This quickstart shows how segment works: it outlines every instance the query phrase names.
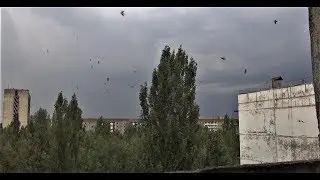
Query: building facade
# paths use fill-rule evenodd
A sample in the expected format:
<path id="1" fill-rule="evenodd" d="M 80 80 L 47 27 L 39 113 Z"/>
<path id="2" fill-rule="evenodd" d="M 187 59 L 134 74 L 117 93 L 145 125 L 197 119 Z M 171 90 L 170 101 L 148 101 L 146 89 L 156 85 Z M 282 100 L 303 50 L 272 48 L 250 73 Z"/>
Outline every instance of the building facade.
<path id="1" fill-rule="evenodd" d="M 134 126 L 137 124 L 138 118 L 103 118 L 103 121 L 109 123 L 110 125 L 110 131 L 112 132 L 117 131 L 123 134 L 125 130 L 130 124 Z M 94 130 L 96 126 L 96 124 L 98 120 L 97 118 L 88 118 L 83 120 L 83 126 L 84 126 L 86 130 Z"/>
<path id="2" fill-rule="evenodd" d="M 110 123 L 110 131 L 112 132 L 116 130 L 120 132 L 120 133 L 124 133 L 125 129 L 130 125 L 135 126 L 138 124 L 138 118 L 103 118 L 103 121 L 106 122 Z M 221 128 L 224 121 L 224 117 L 216 116 L 218 117 L 199 117 L 199 123 L 203 125 L 209 129 L 211 131 L 216 131 Z M 96 118 L 88 118 L 83 120 L 83 124 L 86 130 L 94 130 L 96 123 L 98 119 Z"/>
<path id="3" fill-rule="evenodd" d="M 19 89 L 4 89 L 3 111 L 3 116 L 2 125 L 3 127 L 7 127 L 12 122 L 14 118 L 18 119 L 20 123 L 20 126 L 27 126 L 30 115 L 30 105 L 31 97 L 29 93 L 29 90 Z"/>
<path id="4" fill-rule="evenodd" d="M 224 121 L 224 117 L 222 116 L 216 116 L 212 117 L 199 117 L 199 123 L 208 128 L 210 132 L 211 131 L 216 131 L 222 128 L 222 126 Z"/>
<path id="5" fill-rule="evenodd" d="M 239 93 L 238 98 L 239 126 L 240 142 L 240 164 L 251 164 L 266 163 L 290 161 L 301 160 L 315 159 L 319 158 L 319 150 L 318 133 L 319 133 L 316 115 L 314 90 L 312 84 L 303 84 L 285 87 L 278 83 L 274 83 L 270 89 L 258 90 L 245 93 Z"/>

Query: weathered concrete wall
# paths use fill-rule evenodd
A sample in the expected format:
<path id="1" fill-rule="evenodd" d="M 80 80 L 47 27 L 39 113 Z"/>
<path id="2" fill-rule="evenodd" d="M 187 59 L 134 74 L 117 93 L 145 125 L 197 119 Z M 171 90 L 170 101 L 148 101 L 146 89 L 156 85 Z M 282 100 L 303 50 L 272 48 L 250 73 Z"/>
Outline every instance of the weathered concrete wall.
<path id="1" fill-rule="evenodd" d="M 287 162 L 273 163 L 259 164 L 249 165 L 233 166 L 215 167 L 192 171 L 186 171 L 172 172 L 175 173 L 320 173 L 320 161 L 318 160 L 311 160 L 309 161 L 293 161 Z"/>
<path id="2" fill-rule="evenodd" d="M 13 120 L 13 106 L 15 93 L 15 89 L 5 89 L 4 92 L 3 112 L 3 127 L 5 127 L 9 125 Z M 29 102 L 30 100 L 29 95 L 29 91 L 27 90 L 18 90 L 19 102 L 19 118 L 20 124 L 21 126 L 25 126 L 27 125 L 30 112 Z"/>
<path id="3" fill-rule="evenodd" d="M 310 7 L 308 8 L 309 22 L 310 42 L 311 46 L 311 53 L 312 61 L 311 59 L 312 67 L 313 81 L 315 93 L 316 109 L 317 114 L 318 126 L 319 132 L 320 130 L 320 7 Z M 320 143 L 320 133 L 318 136 Z"/>
<path id="4" fill-rule="evenodd" d="M 316 159 L 319 157 L 318 135 L 317 120 L 316 116 L 314 92 L 312 84 L 304 84 L 302 85 L 278 89 L 274 89 L 238 95 L 239 111 L 239 122 L 240 144 L 240 164 L 252 164 L 278 162 L 299 160 Z"/>
<path id="5" fill-rule="evenodd" d="M 7 126 L 12 122 L 13 118 L 13 106 L 14 96 L 14 92 L 8 91 L 4 91 L 3 106 L 3 118 L 2 123 L 3 127 L 5 127 Z"/>
<path id="6" fill-rule="evenodd" d="M 23 90 L 19 91 L 18 90 L 19 100 L 19 117 L 20 125 L 26 127 L 28 123 L 30 111 L 29 102 L 29 91 Z"/>

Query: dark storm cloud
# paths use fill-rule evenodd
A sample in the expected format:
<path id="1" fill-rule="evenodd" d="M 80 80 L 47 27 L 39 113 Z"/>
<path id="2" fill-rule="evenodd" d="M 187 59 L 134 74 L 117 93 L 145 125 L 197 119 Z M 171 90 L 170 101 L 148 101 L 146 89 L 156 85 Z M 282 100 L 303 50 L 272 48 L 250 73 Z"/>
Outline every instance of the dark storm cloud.
<path id="1" fill-rule="evenodd" d="M 75 91 L 84 109 L 84 116 L 133 116 L 139 113 L 137 84 L 141 84 L 145 81 L 150 80 L 152 70 L 159 62 L 161 50 L 167 43 L 175 49 L 181 44 L 190 56 L 194 57 L 198 63 L 198 80 L 204 81 L 198 86 L 197 101 L 200 106 L 201 115 L 208 116 L 233 112 L 237 105 L 237 91 L 242 88 L 248 88 L 258 85 L 274 76 L 281 75 L 288 81 L 302 78 L 311 74 L 308 34 L 305 30 L 307 26 L 307 8 L 186 8 L 126 9 L 126 17 L 120 16 L 120 9 L 48 8 L 17 9 L 15 14 L 2 15 L 2 27 L 7 26 L 2 31 L 2 50 L 2 68 L 3 78 L 2 85 L 9 83 L 16 87 L 31 89 L 33 110 L 41 106 L 52 109 L 53 104 L 58 92 L 62 90 L 69 97 Z M 34 30 L 27 33 L 22 27 L 28 27 L 27 23 L 18 27 L 22 22 L 34 22 Z M 42 47 L 50 48 L 51 52 L 47 57 L 36 50 Z M 108 94 L 104 85 L 106 75 L 110 77 Z M 37 41 L 31 41 L 26 39 L 32 31 Z M 95 63 L 91 69 L 90 57 L 94 61 L 100 58 L 100 64 Z M 226 56 L 226 61 L 220 61 L 220 56 Z M 273 22 L 274 18 L 278 20 L 277 26 Z M 243 73 L 244 69 L 248 70 L 247 74 Z M 128 87 L 136 84 L 135 88 Z M 75 89 L 78 84 L 79 90 Z"/>
<path id="2" fill-rule="evenodd" d="M 18 45 L 18 39 L 19 41 L 18 33 L 12 18 L 8 12 L 3 10 L 1 12 L 1 62 L 2 86 L 3 88 L 7 88 L 9 84 L 12 82 L 21 80 L 22 77 L 23 79 L 23 74 L 26 74 L 27 72 L 25 68 L 27 61 L 24 61 L 24 55 L 22 54 L 21 53 L 20 49 L 17 49 Z M 6 80 L 8 78 L 10 78 L 10 83 Z M 10 76 L 7 72 L 10 72 Z M 17 75 L 13 74 L 17 72 Z"/>

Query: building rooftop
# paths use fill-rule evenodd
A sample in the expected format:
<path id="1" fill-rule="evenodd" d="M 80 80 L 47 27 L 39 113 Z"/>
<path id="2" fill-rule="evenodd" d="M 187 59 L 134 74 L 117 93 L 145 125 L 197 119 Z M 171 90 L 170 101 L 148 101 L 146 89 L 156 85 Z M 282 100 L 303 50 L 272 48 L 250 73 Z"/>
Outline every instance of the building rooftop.
<path id="1" fill-rule="evenodd" d="M 314 84 L 311 82 L 309 82 L 301 80 L 300 81 L 290 82 L 286 82 L 282 84 L 280 88 L 272 88 L 272 84 L 268 84 L 264 86 L 253 88 L 249 88 L 241 90 L 237 93 L 240 95 L 241 94 L 247 94 L 256 92 L 269 90 L 274 89 L 278 89 L 291 87 L 303 85 L 308 84 Z"/>
<path id="2" fill-rule="evenodd" d="M 27 89 L 20 89 L 11 88 L 7 89 L 4 89 L 4 93 L 8 93 L 16 91 L 22 91 L 29 92 L 29 90 Z"/>

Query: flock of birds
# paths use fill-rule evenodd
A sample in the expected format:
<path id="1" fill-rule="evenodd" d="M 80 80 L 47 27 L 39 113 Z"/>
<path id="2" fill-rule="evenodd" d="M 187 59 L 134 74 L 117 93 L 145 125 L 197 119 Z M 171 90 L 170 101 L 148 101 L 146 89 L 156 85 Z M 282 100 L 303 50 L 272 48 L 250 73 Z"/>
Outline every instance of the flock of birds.
<path id="1" fill-rule="evenodd" d="M 225 58 L 224 56 L 219 58 L 223 61 L 227 60 L 226 57 Z M 247 74 L 247 69 L 244 69 L 243 73 L 244 71 L 244 74 Z M 278 20 L 274 20 L 274 24 L 277 24 L 278 22 Z"/>
<path id="2" fill-rule="evenodd" d="M 105 92 L 110 92 L 110 88 L 109 90 L 108 87 L 110 84 L 110 78 L 108 75 L 106 78 L 106 81 L 104 82 Z M 134 88 L 138 85 L 136 84 L 129 84 L 127 85 L 131 88 Z M 223 61 L 225 61 L 228 59 L 224 56 L 223 56 L 219 58 Z M 120 13 L 124 18 L 125 15 L 125 11 L 122 10 Z M 99 64 L 101 63 L 101 60 L 97 59 L 99 60 L 96 60 L 96 63 Z M 247 69 L 244 69 L 243 73 L 246 74 L 248 73 Z M 49 54 L 49 50 L 48 49 L 45 51 L 47 55 Z M 94 62 L 92 58 L 89 59 L 90 63 Z M 274 20 L 274 24 L 277 24 L 278 22 L 278 20 Z M 91 65 L 91 69 L 94 69 L 94 65 L 92 63 Z M 76 89 L 79 90 L 79 86 L 77 84 Z M 77 41 L 80 39 L 78 38 L 80 37 L 76 36 Z M 135 73 L 138 71 L 134 70 L 133 73 Z M 202 81 L 198 81 L 201 83 L 202 83 Z"/>
<path id="3" fill-rule="evenodd" d="M 110 92 L 110 89 L 108 89 L 108 85 L 110 84 L 109 81 L 110 83 L 110 78 L 108 75 L 105 80 L 107 80 L 104 83 L 104 87 L 106 88 L 105 91 L 106 93 Z M 97 64 L 101 64 L 101 60 L 99 59 L 98 58 L 95 62 L 93 58 L 90 58 L 89 61 L 91 63 L 96 62 Z M 49 55 L 49 49 L 43 49 L 43 50 L 45 54 L 45 55 Z M 127 85 L 131 88 L 134 88 L 138 85 L 136 84 L 129 84 Z M 121 11 L 120 14 L 123 16 L 125 16 L 125 11 Z M 94 64 L 91 64 L 91 69 L 94 69 Z M 76 40 L 79 41 L 79 36 L 76 36 Z M 79 90 L 79 85 L 76 85 L 76 89 Z M 138 71 L 134 70 L 133 73 L 135 73 Z M 75 33 L 73 33 L 73 36 L 75 36 Z"/>

